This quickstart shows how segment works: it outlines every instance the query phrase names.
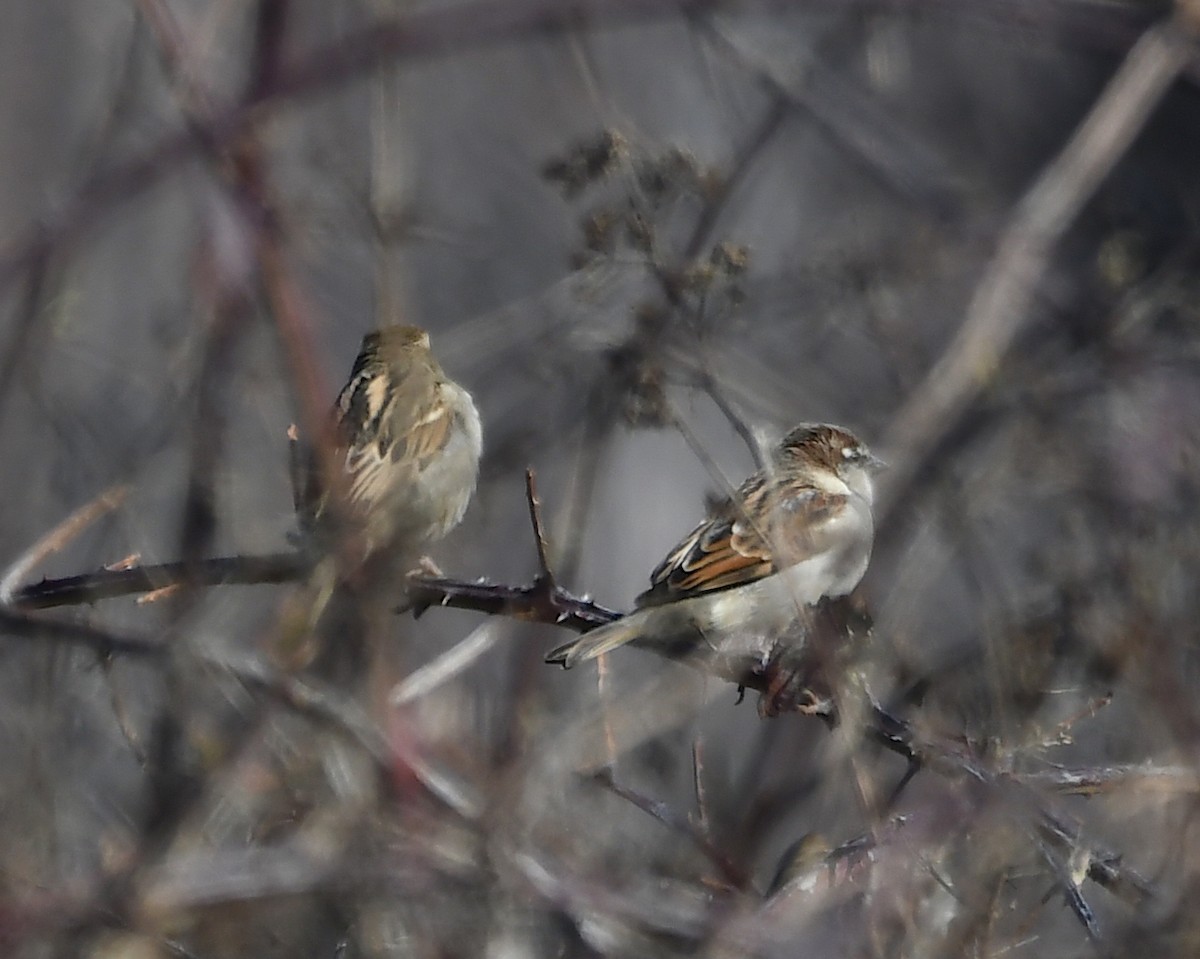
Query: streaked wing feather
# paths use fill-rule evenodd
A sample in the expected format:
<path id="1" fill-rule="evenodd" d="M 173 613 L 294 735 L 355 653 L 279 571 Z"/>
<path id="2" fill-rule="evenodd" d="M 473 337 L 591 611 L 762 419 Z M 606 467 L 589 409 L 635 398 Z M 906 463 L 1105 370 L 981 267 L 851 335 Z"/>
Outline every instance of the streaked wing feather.
<path id="1" fill-rule="evenodd" d="M 715 514 L 695 528 L 651 574 L 652 587 L 636 599 L 638 606 L 651 606 L 734 587 L 761 579 L 811 556 L 823 548 L 821 529 L 845 503 L 847 497 L 811 486 L 789 485 L 786 489 L 755 476 L 742 485 L 735 499 L 720 505 Z M 760 526 L 773 520 L 777 527 L 774 536 Z M 761 518 L 758 524 L 751 524 L 749 517 Z M 770 500 L 777 504 L 773 510 L 767 507 Z M 781 546 L 784 556 L 775 555 Z"/>
<path id="2" fill-rule="evenodd" d="M 398 370 L 387 365 L 371 355 L 359 362 L 336 404 L 343 441 L 346 445 L 346 470 L 350 477 L 349 498 L 352 503 L 377 503 L 394 487 L 411 482 L 445 447 L 452 435 L 453 415 L 441 396 L 440 377 L 427 365 Z M 397 410 L 413 411 L 406 421 L 397 419 Z"/>
<path id="3" fill-rule="evenodd" d="M 448 406 L 443 402 L 438 389 L 434 402 L 424 409 L 404 435 L 404 448 L 402 452 L 398 445 L 392 449 L 392 460 L 404 458 L 418 465 L 418 469 L 423 469 L 427 463 L 443 450 L 450 439 L 453 415 Z"/>

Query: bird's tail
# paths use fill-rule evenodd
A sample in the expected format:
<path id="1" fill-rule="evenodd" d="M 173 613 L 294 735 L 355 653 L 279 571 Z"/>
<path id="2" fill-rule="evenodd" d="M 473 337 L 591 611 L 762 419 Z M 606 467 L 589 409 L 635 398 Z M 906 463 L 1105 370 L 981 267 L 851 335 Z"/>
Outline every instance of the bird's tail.
<path id="1" fill-rule="evenodd" d="M 555 648 L 545 656 L 545 663 L 561 665 L 565 668 L 570 668 L 578 663 L 585 662 L 611 651 L 637 638 L 639 632 L 639 628 L 633 617 L 627 617 L 596 629 L 570 642 Z"/>

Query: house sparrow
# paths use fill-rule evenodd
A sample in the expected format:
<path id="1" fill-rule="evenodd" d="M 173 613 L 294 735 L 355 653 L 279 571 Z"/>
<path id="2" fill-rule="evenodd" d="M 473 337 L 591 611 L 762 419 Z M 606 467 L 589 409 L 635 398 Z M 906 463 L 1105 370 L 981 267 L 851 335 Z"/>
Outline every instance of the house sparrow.
<path id="1" fill-rule="evenodd" d="M 417 551 L 444 536 L 461 521 L 475 488 L 481 449 L 481 422 L 470 395 L 447 377 L 432 354 L 428 332 L 412 326 L 393 326 L 366 334 L 348 381 L 333 406 L 336 431 L 335 461 L 345 465 L 339 503 L 333 504 L 329 492 L 321 489 L 314 456 L 305 475 L 298 478 L 298 508 L 302 530 L 319 557 L 303 588 L 285 607 L 274 646 L 275 660 L 290 669 L 305 667 L 325 648 L 335 657 L 345 651 L 347 637 L 363 632 L 361 596 L 344 588 L 351 571 L 360 584 L 390 579 L 394 560 L 409 562 Z M 340 535 L 355 534 L 363 549 L 359 557 L 339 556 L 334 548 Z M 339 637 L 335 643 L 322 642 L 317 633 Z M 350 558 L 353 572 L 342 565 Z"/>
<path id="2" fill-rule="evenodd" d="M 362 532 L 367 554 L 392 543 L 416 549 L 442 537 L 459 523 L 475 490 L 481 447 L 481 425 L 471 395 L 447 377 L 431 352 L 428 332 L 413 326 L 393 326 L 366 334 L 350 376 L 334 404 L 339 456 L 344 454 L 346 519 Z M 313 518 L 318 529 L 329 504 L 327 494 L 316 503 Z"/>
<path id="3" fill-rule="evenodd" d="M 716 649 L 728 638 L 774 638 L 794 622 L 803 607 L 852 592 L 867 568 L 873 541 L 872 474 L 883 466 L 851 432 L 832 425 L 800 425 L 787 434 L 772 453 L 768 468 L 749 477 L 731 498 L 719 503 L 705 520 L 677 545 L 651 574 L 652 587 L 637 598 L 634 612 L 551 651 L 545 661 L 571 667 L 631 642 L 675 658 L 707 648 Z"/>

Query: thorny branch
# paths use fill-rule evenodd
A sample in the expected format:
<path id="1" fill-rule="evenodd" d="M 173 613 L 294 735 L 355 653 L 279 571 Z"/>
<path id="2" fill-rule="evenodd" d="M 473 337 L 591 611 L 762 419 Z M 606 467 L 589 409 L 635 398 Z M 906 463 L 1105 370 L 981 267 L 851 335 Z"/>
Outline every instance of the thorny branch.
<path id="1" fill-rule="evenodd" d="M 585 598 L 577 597 L 558 586 L 549 565 L 547 541 L 541 517 L 541 504 L 537 496 L 534 470 L 526 469 L 526 498 L 537 554 L 539 570 L 532 585 L 516 587 L 483 581 L 467 582 L 447 578 L 414 574 L 407 579 L 407 603 L 398 608 L 398 612 L 412 611 L 416 618 L 434 606 L 464 609 L 525 621 L 555 625 L 583 633 L 618 619 L 620 614 Z"/>
<path id="2" fill-rule="evenodd" d="M 11 605 L 19 609 L 40 609 L 93 603 L 101 600 L 146 593 L 183 584 L 198 586 L 273 584 L 297 581 L 311 568 L 312 559 L 302 553 L 291 552 L 256 556 L 219 557 L 190 562 L 178 562 L 99 571 L 62 578 L 45 580 L 14 590 Z"/>

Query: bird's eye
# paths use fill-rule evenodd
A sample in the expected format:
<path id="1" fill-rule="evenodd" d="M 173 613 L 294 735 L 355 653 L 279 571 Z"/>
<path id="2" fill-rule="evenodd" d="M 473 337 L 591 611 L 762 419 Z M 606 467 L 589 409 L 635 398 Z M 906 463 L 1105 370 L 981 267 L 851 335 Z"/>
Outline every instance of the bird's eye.
<path id="1" fill-rule="evenodd" d="M 865 453 L 862 448 L 858 446 L 854 446 L 852 447 L 844 447 L 841 452 L 844 459 L 850 461 L 861 459 Z"/>

